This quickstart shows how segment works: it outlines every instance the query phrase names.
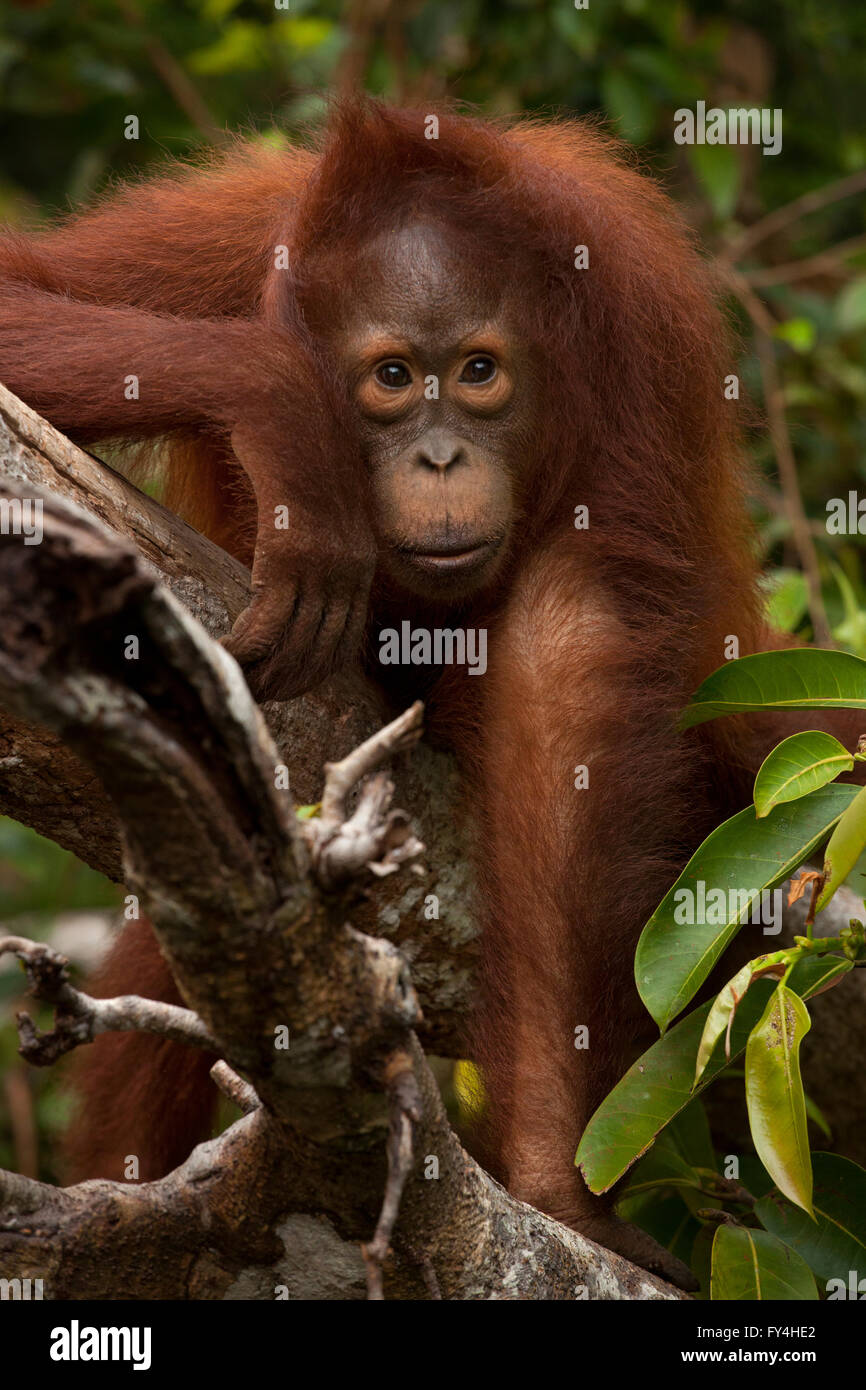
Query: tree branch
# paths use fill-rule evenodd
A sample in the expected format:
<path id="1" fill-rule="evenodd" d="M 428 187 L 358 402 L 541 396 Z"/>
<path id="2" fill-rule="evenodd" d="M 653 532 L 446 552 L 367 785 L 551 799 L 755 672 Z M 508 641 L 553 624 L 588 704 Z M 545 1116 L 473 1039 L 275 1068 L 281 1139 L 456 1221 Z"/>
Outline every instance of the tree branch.
<path id="1" fill-rule="evenodd" d="M 775 325 L 769 312 L 737 271 L 727 270 L 724 277 L 751 318 L 755 333 L 755 343 L 761 370 L 764 399 L 783 494 L 794 540 L 807 583 L 809 612 L 815 641 L 819 646 L 832 647 L 833 641 L 823 601 L 817 549 L 800 491 L 798 473 L 785 411 L 784 392 L 777 362 L 772 334 Z"/>
<path id="2" fill-rule="evenodd" d="M 419 1010 L 405 961 L 391 944 L 348 926 L 345 895 L 319 893 L 292 804 L 275 787 L 276 750 L 236 666 L 154 578 L 131 547 L 61 498 L 46 497 L 40 545 L 13 534 L 0 549 L 0 603 L 10 619 L 0 630 L 0 701 L 18 713 L 28 712 L 71 744 L 102 780 L 121 816 L 125 877 L 141 898 L 185 995 L 232 1071 L 248 1075 L 261 1104 L 162 1181 L 133 1188 L 99 1181 L 61 1192 L 14 1176 L 0 1174 L 0 1256 L 6 1277 L 38 1270 L 50 1297 L 212 1297 L 273 1297 L 275 1283 L 311 1291 L 339 1252 L 339 1297 L 365 1286 L 361 1243 L 376 1226 L 367 1254 L 376 1271 L 370 1283 L 394 1296 L 416 1296 L 434 1281 L 445 1297 L 574 1297 L 576 1283 L 596 1297 L 678 1297 L 666 1285 L 511 1198 L 466 1155 L 450 1128 L 437 1088 L 412 1031 Z M 329 813 L 336 819 L 351 769 L 362 772 L 416 734 L 415 709 L 330 776 Z M 13 938 L 7 947 L 23 955 L 57 998 L 74 1008 L 59 962 Z M 388 801 L 374 780 L 365 789 L 388 825 Z M 6 478 L 1 495 L 21 499 L 32 486 Z M 290 1047 L 274 1047 L 275 1032 L 289 1029 Z M 544 1260 L 527 1262 L 525 1250 L 544 1248 Z M 128 658 L 129 634 L 139 638 L 136 658 Z M 389 1176 L 381 1170 L 390 1128 Z"/>
<path id="3" fill-rule="evenodd" d="M 791 283 L 818 275 L 844 271 L 845 267 L 841 263 L 849 257 L 866 251 L 866 235 L 858 235 L 814 255 L 780 265 L 769 266 L 742 273 L 742 280 L 752 289 L 763 289 L 780 284 Z"/>
<path id="4" fill-rule="evenodd" d="M 390 771 L 400 803 L 417 807 L 422 841 L 433 848 L 426 869 L 411 876 L 393 875 L 366 884 L 351 914 L 359 928 L 394 939 L 410 961 L 425 1016 L 422 1033 L 426 1045 L 445 1055 L 460 1055 L 462 1022 L 469 1005 L 478 934 L 472 908 L 471 825 L 457 812 L 462 798 L 453 758 L 421 744 L 410 759 L 399 759 Z M 29 496 L 58 495 L 67 498 L 132 542 L 148 567 L 215 638 L 225 635 L 249 598 L 249 574 L 242 565 L 100 461 L 77 448 L 0 385 L 0 475 L 29 485 Z M 98 777 L 64 742 L 29 718 L 0 709 L 0 810 L 52 839 L 118 882 L 123 876 L 116 810 Z M 382 725 L 384 712 L 378 694 L 356 679 L 339 681 L 292 702 L 271 702 L 262 708 L 283 764 L 291 768 L 291 796 L 300 803 L 318 801 L 322 764 L 345 757 Z"/>
<path id="5" fill-rule="evenodd" d="M 866 170 L 861 169 L 836 181 L 808 192 L 769 213 L 730 241 L 722 250 L 721 258 L 728 265 L 733 265 L 757 244 L 803 217 L 826 206 L 858 193 L 866 189 Z"/>
<path id="6" fill-rule="evenodd" d="M 55 1026 L 51 1033 L 40 1033 L 27 1013 L 17 1014 L 21 1056 L 35 1066 L 52 1065 L 59 1057 L 103 1033 L 121 1031 L 140 1031 L 151 1032 L 213 1051 L 217 1045 L 195 1014 L 188 1009 L 132 995 L 97 1000 L 69 984 L 67 959 L 48 945 L 13 936 L 0 937 L 0 957 L 6 952 L 15 953 L 25 966 L 31 990 L 35 998 L 49 1002 L 55 1009 Z"/>

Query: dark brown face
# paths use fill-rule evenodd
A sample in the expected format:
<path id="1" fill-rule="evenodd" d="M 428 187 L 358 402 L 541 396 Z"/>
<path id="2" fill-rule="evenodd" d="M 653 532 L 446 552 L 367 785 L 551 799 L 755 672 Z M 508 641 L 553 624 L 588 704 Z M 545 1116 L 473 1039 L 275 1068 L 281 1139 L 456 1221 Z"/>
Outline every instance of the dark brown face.
<path id="1" fill-rule="evenodd" d="M 492 584 L 503 565 L 515 519 L 516 483 L 523 470 L 535 415 L 530 365 L 501 285 L 492 282 L 443 228 L 417 223 L 372 241 L 353 266 L 352 302 L 339 306 L 331 340 L 358 406 L 363 452 L 371 471 L 384 570 L 401 588 L 446 602 L 468 597 Z"/>

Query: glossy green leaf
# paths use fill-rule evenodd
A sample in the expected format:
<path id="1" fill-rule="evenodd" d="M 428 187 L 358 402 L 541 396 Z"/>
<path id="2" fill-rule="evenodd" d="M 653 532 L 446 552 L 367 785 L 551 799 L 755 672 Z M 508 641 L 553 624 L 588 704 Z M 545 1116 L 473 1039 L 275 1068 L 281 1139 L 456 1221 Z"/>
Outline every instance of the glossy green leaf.
<path id="1" fill-rule="evenodd" d="M 705 1024 L 697 1054 L 694 1082 L 696 1086 L 719 1040 L 726 1033 L 734 1015 L 746 992 L 756 977 L 756 968 L 760 969 L 759 962 L 749 962 L 724 986 L 713 1002 Z"/>
<path id="2" fill-rule="evenodd" d="M 847 652 L 806 647 L 754 654 L 725 664 L 704 681 L 681 716 L 680 726 L 687 728 L 726 714 L 766 709 L 783 710 L 846 708 L 866 709 L 866 661 Z"/>
<path id="3" fill-rule="evenodd" d="M 720 1038 L 725 1034 L 738 1006 L 752 981 L 752 967 L 748 963 L 725 985 L 712 1003 L 699 1044 L 695 1070 L 694 1085 L 698 1083 Z"/>
<path id="4" fill-rule="evenodd" d="M 662 1032 L 695 994 L 741 925 L 741 917 L 760 904 L 761 891 L 780 885 L 827 836 L 857 794 L 857 787 L 827 786 L 793 803 L 781 805 L 760 821 L 751 806 L 719 826 L 697 850 L 642 932 L 635 958 L 635 977 L 640 996 Z"/>
<path id="5" fill-rule="evenodd" d="M 675 1192 L 653 1189 L 633 1195 L 625 1194 L 616 1203 L 616 1214 L 623 1220 L 639 1226 L 689 1267 L 695 1239 L 703 1229 L 682 1199 L 682 1189 Z"/>
<path id="6" fill-rule="evenodd" d="M 825 973 L 820 988 L 811 991 L 809 997 L 814 997 L 819 993 L 823 993 L 839 984 L 842 978 L 855 968 L 851 960 L 834 955 L 825 955 L 823 959 Z"/>
<path id="7" fill-rule="evenodd" d="M 796 1252 L 768 1232 L 723 1224 L 718 1227 L 713 1242 L 710 1296 L 713 1301 L 816 1301 L 818 1294 L 814 1278 L 807 1264 Z"/>
<path id="8" fill-rule="evenodd" d="M 598 1194 L 609 1189 L 653 1143 L 656 1137 L 726 1066 L 723 1050 L 719 1050 L 709 1063 L 697 1087 L 693 1087 L 696 1053 L 711 1004 L 706 1003 L 689 1014 L 653 1045 L 632 1066 L 595 1112 L 583 1132 L 575 1159 L 590 1190 Z M 731 1058 L 736 1059 L 744 1050 L 749 1033 L 763 1013 L 772 987 L 765 979 L 755 982 L 737 1011 L 731 1033 Z M 806 998 L 820 990 L 838 963 L 812 956 L 799 961 L 790 974 L 788 985 Z"/>
<path id="9" fill-rule="evenodd" d="M 821 911 L 854 867 L 866 845 L 866 786 L 860 790 L 837 824 L 826 848 L 823 869 L 826 882 L 817 901 L 817 910 Z"/>
<path id="10" fill-rule="evenodd" d="M 775 747 L 761 765 L 754 784 L 754 803 L 758 817 L 763 818 L 778 804 L 795 800 L 829 783 L 843 772 L 853 770 L 854 758 L 834 736 L 821 731 L 805 731 L 791 736 Z"/>
<path id="11" fill-rule="evenodd" d="M 809 1013 L 800 997 L 781 982 L 772 995 L 763 1016 L 749 1037 L 746 1049 L 745 1086 L 751 1134 L 759 1157 L 780 1190 L 795 1204 L 812 1215 L 812 1178 L 805 1101 L 799 1061 L 800 1043 L 811 1027 Z"/>
<path id="12" fill-rule="evenodd" d="M 696 1099 L 684 1108 L 658 1136 L 654 1144 L 633 1167 L 618 1199 L 617 1208 L 625 1197 L 641 1199 L 646 1193 L 654 1193 L 658 1202 L 674 1193 L 693 1215 L 709 1204 L 714 1206 L 718 1177 L 715 1156 L 705 1110 L 700 1099 Z"/>
<path id="13" fill-rule="evenodd" d="M 846 1278 L 850 1270 L 858 1271 L 860 1277 L 866 1276 L 866 1170 L 850 1160 L 837 1154 L 817 1153 L 813 1155 L 813 1206 L 815 1222 L 776 1191 L 758 1200 L 755 1211 L 763 1226 L 801 1255 L 821 1279 Z"/>
<path id="14" fill-rule="evenodd" d="M 660 1140 L 648 1154 L 644 1156 L 630 1179 L 626 1191 L 630 1197 L 646 1191 L 662 1188 L 680 1188 L 701 1189 L 701 1177 L 699 1171 L 672 1149 L 663 1147 Z"/>
<path id="15" fill-rule="evenodd" d="M 861 855 L 846 879 L 846 885 L 862 900 L 866 900 L 866 850 Z"/>
<path id="16" fill-rule="evenodd" d="M 699 1098 L 695 1098 L 682 1110 L 678 1113 L 664 1131 L 663 1138 L 672 1149 L 678 1153 L 687 1162 L 696 1167 L 714 1168 L 716 1160 L 709 1123 L 705 1106 Z"/>

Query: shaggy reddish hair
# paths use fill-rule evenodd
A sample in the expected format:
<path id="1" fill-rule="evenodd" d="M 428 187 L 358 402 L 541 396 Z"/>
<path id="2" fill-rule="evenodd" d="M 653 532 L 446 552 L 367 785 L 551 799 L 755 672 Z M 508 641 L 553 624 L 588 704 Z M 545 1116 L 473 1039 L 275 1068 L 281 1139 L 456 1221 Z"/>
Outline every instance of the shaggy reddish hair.
<path id="1" fill-rule="evenodd" d="M 678 738 L 673 716 L 702 678 L 723 661 L 725 636 L 735 632 L 744 653 L 759 643 L 758 602 L 736 443 L 736 405 L 723 399 L 731 349 L 705 264 L 666 196 L 631 166 L 618 145 L 583 122 L 495 122 L 443 113 L 435 140 L 426 138 L 425 114 L 358 100 L 335 107 L 324 139 L 311 149 L 285 151 L 242 142 L 195 168 L 183 166 L 109 194 L 99 206 L 33 238 L 7 236 L 0 244 L 0 374 L 12 389 L 78 439 L 159 440 L 170 504 L 244 560 L 251 559 L 256 525 L 249 484 L 230 453 L 230 427 L 251 401 L 276 449 L 310 461 L 334 508 L 363 474 L 353 417 L 327 342 L 331 299 L 349 293 L 359 248 L 382 231 L 422 218 L 446 225 L 480 275 L 508 287 L 539 368 L 540 424 L 519 483 L 520 535 L 500 589 L 473 615 L 490 625 L 493 659 L 485 681 L 443 682 L 431 701 L 467 769 L 479 835 L 484 958 L 474 1045 L 490 1094 L 492 1163 L 520 1196 L 600 1234 L 571 1162 L 581 1127 L 616 1078 L 641 1027 L 631 968 L 637 933 L 689 849 L 742 786 L 756 752 L 714 729 Z M 166 1110 L 168 1061 L 186 1079 L 202 1069 L 175 1045 L 122 1037 L 99 1040 L 82 1084 L 89 1098 L 77 1142 L 77 1173 L 117 1175 L 118 1153 L 146 1154 L 143 1176 L 156 1176 L 184 1156 L 195 1136 L 187 1114 Z M 152 965 L 144 989 L 168 997 L 173 985 L 152 941 L 139 926 L 135 946 L 118 946 L 101 988 L 117 992 L 138 987 L 142 940 Z M 147 387 L 138 403 L 123 400 L 118 367 L 138 366 Z M 591 1054 L 575 1053 L 572 1034 L 579 1023 L 590 1025 Z M 573 791 L 572 768 L 590 766 L 590 790 Z M 589 506 L 589 530 L 574 530 L 574 509 Z M 287 246 L 289 270 L 274 270 L 274 247 Z M 586 246 L 588 268 L 575 268 L 575 248 Z M 133 1104 L 125 1098 L 132 1071 L 139 1077 Z"/>

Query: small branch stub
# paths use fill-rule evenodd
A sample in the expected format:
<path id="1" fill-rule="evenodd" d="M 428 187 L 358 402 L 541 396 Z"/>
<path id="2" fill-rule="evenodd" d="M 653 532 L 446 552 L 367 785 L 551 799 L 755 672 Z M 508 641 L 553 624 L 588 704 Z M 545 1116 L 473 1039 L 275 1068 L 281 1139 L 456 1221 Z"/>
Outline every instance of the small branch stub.
<path id="1" fill-rule="evenodd" d="M 333 889 L 366 867 L 379 877 L 395 872 L 401 864 L 423 852 L 425 846 L 412 832 L 409 819 L 402 810 L 388 810 L 395 788 L 386 773 L 377 771 L 384 762 L 414 746 L 420 738 L 423 727 L 423 704 L 417 702 L 400 716 L 368 739 L 341 761 L 325 764 L 325 783 L 319 817 L 303 822 L 301 831 L 309 847 L 313 871 L 322 888 Z M 364 778 L 368 779 L 362 787 L 355 812 L 349 816 L 346 802 L 352 790 Z"/>
<path id="2" fill-rule="evenodd" d="M 196 1014 L 189 1009 L 132 995 L 97 1000 L 69 984 L 67 959 L 46 944 L 14 936 L 0 937 L 0 956 L 7 952 L 17 955 L 24 965 L 34 997 L 54 1005 L 54 1029 L 48 1033 L 40 1032 L 27 1012 L 18 1012 L 19 1054 L 34 1066 L 49 1066 L 70 1051 L 103 1033 L 121 1031 L 145 1031 L 213 1051 L 221 1050 Z"/>
<path id="3" fill-rule="evenodd" d="M 381 1211 L 372 1241 L 362 1246 L 367 1278 L 368 1301 L 383 1301 L 382 1270 L 390 1249 L 390 1241 L 399 1211 L 403 1190 L 414 1161 L 414 1131 L 422 1116 L 422 1101 L 411 1058 L 407 1052 L 398 1049 L 387 1058 L 384 1067 L 384 1082 L 389 1104 L 389 1129 L 387 1143 L 388 1174 Z"/>
<path id="4" fill-rule="evenodd" d="M 237 1074 L 224 1060 L 220 1060 L 210 1069 L 210 1077 L 225 1096 L 240 1108 L 245 1115 L 259 1109 L 261 1102 L 253 1086 Z"/>

